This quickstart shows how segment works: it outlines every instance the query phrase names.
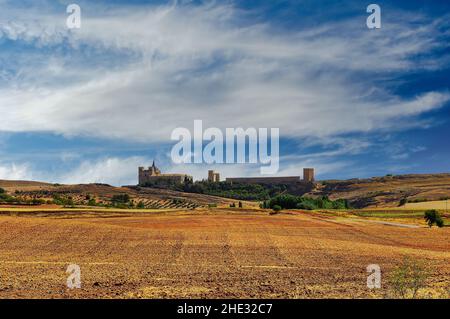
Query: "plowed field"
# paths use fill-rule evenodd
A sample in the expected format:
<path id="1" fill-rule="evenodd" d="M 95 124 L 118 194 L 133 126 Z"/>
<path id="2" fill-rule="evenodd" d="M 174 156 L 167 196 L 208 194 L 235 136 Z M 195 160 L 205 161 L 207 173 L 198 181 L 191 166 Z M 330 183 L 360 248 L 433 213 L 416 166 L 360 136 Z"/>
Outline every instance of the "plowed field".
<path id="1" fill-rule="evenodd" d="M 450 281 L 450 228 L 404 227 L 342 217 L 299 213 L 271 215 L 266 212 L 212 209 L 208 210 L 141 214 L 137 216 L 89 215 L 43 217 L 21 216 L 0 216 L 0 298 L 259 298 L 335 298 L 383 297 L 388 286 L 387 279 L 389 272 L 407 256 L 425 261 L 430 271 L 423 297 L 447 297 Z M 368 290 L 366 266 L 370 264 L 379 264 L 382 270 L 382 290 Z M 78 264 L 81 268 L 82 289 L 67 289 L 66 284 L 68 264 Z"/>

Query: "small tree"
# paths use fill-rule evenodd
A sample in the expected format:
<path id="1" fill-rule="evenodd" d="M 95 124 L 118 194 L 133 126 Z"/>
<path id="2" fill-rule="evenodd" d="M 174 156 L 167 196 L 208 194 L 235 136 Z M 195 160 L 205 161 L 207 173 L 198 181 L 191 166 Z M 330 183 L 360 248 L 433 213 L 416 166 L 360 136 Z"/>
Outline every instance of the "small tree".
<path id="1" fill-rule="evenodd" d="M 238 206 L 239 204 L 239 208 L 243 208 L 243 205 L 241 201 L 239 201 Z"/>
<path id="2" fill-rule="evenodd" d="M 424 218 L 430 228 L 435 224 L 439 227 L 443 227 L 444 225 L 443 219 L 437 210 L 429 210 L 425 212 Z"/>
<path id="3" fill-rule="evenodd" d="M 124 204 L 128 203 L 130 200 L 130 196 L 127 194 L 120 194 L 118 195 L 113 195 L 111 202 L 115 203 Z"/>
<path id="4" fill-rule="evenodd" d="M 0 194 L 3 194 L 7 192 L 2 188 L 0 188 Z"/>
<path id="5" fill-rule="evenodd" d="M 427 272 L 423 263 L 419 261 L 406 257 L 403 261 L 398 267 L 394 269 L 390 276 L 389 280 L 391 285 L 391 293 L 394 298 L 416 298 L 420 289 L 424 288 L 426 285 Z"/>
<path id="6" fill-rule="evenodd" d="M 145 207 L 145 205 L 143 201 L 139 201 L 138 205 L 137 203 L 137 208 L 140 209 L 144 209 Z"/>

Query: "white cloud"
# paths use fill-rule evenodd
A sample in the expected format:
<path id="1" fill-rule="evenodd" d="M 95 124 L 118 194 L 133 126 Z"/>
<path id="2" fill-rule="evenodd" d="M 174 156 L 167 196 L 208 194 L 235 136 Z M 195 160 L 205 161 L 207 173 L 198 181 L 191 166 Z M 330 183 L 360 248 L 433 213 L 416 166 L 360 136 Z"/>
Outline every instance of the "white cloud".
<path id="1" fill-rule="evenodd" d="M 0 179 L 11 180 L 31 180 L 33 179 L 33 175 L 28 166 L 29 165 L 21 164 L 4 164 L 0 163 Z"/>
<path id="2" fill-rule="evenodd" d="M 91 13 L 83 18 L 81 30 L 67 31 L 60 16 L 50 15 L 38 17 L 33 12 L 25 14 L 12 8 L 4 8 L 2 15 L 16 16 L 15 22 L 0 23 L 0 36 L 35 44 L 40 47 L 70 43 L 72 51 L 69 56 L 54 56 L 48 65 L 37 64 L 32 60 L 21 66 L 20 76 L 7 87 L 0 88 L 0 109 L 3 119 L 0 130 L 16 132 L 29 131 L 47 131 L 68 135 L 80 135 L 152 142 L 168 142 L 173 128 L 180 126 L 192 127 L 194 119 L 202 119 L 206 125 L 220 127 L 279 127 L 282 136 L 324 138 L 350 132 L 367 132 L 381 129 L 390 130 L 422 124 L 413 117 L 440 107 L 450 100 L 450 94 L 443 92 L 430 92 L 405 100 L 374 84 L 370 77 L 408 71 L 418 66 L 412 58 L 437 46 L 438 26 L 423 18 L 417 17 L 423 24 L 421 28 L 411 31 L 406 18 L 399 15 L 397 23 L 385 23 L 382 29 L 374 32 L 362 28 L 353 20 L 292 32 L 276 32 L 269 24 L 237 24 L 245 14 L 228 5 L 187 5 L 175 7 L 123 7 L 96 15 Z M 68 63 L 71 56 L 83 55 L 82 45 L 94 49 L 107 60 L 116 61 L 110 54 L 114 52 L 134 52 L 135 58 L 111 68 L 89 63 L 72 65 Z"/>
<path id="3" fill-rule="evenodd" d="M 67 184 L 94 183 L 104 183 L 118 186 L 127 185 L 137 185 L 137 174 L 138 168 L 142 163 L 150 161 L 140 157 L 131 157 L 129 158 L 108 158 L 92 161 L 84 161 L 77 167 L 69 172 L 55 177 L 56 181 Z"/>

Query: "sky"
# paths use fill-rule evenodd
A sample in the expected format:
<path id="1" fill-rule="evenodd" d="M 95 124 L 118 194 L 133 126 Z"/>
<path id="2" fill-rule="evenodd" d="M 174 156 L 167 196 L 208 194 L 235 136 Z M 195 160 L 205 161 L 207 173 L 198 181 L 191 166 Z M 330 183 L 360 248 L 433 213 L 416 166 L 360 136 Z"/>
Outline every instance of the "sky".
<path id="1" fill-rule="evenodd" d="M 197 179 L 206 178 L 208 169 L 217 169 L 223 177 L 259 176 L 261 164 L 174 164 L 170 156 L 172 146 L 171 133 L 177 127 L 193 128 L 194 119 L 202 119 L 204 127 L 231 128 L 280 128 L 280 168 L 277 176 L 302 175 L 302 167 L 315 167 L 317 179 L 341 179 L 413 173 L 437 173 L 450 171 L 450 1 L 345 1 L 295 0 L 253 1 L 76 1 L 12 1 L 0 0 L 0 179 L 35 180 L 62 183 L 106 183 L 114 185 L 137 184 L 137 166 L 149 166 L 154 159 L 163 172 L 189 173 Z M 66 6 L 73 2 L 81 7 L 81 28 L 68 30 Z M 372 2 L 381 7 L 381 29 L 368 29 L 366 8 Z"/>

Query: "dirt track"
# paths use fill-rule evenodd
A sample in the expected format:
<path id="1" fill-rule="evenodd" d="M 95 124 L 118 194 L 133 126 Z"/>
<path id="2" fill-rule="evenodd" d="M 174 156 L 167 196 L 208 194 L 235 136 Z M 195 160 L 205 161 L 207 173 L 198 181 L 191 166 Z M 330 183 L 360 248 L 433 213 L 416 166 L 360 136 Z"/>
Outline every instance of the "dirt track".
<path id="1" fill-rule="evenodd" d="M 172 297 L 205 298 L 232 297 L 263 298 L 382 297 L 386 289 L 374 292 L 366 288 L 366 267 L 370 264 L 380 264 L 384 276 L 407 255 L 425 260 L 432 271 L 425 297 L 443 296 L 450 285 L 450 229 L 404 228 L 341 218 L 299 214 L 270 216 L 266 213 L 247 212 L 237 213 L 214 210 L 210 211 L 142 215 L 134 217 L 113 217 L 103 218 L 98 216 L 62 218 L 22 217 L 0 216 L 0 298 L 24 297 L 65 298 L 168 298 Z M 65 285 L 67 276 L 65 270 L 70 263 L 81 265 L 82 290 L 68 290 Z"/>

